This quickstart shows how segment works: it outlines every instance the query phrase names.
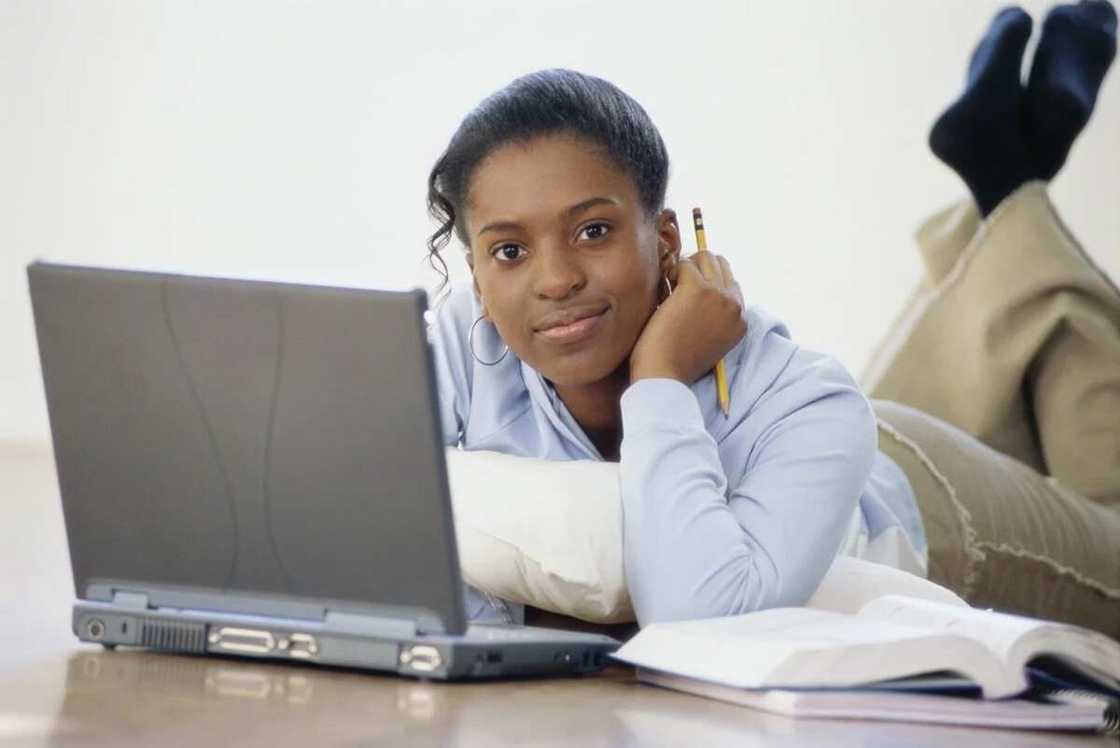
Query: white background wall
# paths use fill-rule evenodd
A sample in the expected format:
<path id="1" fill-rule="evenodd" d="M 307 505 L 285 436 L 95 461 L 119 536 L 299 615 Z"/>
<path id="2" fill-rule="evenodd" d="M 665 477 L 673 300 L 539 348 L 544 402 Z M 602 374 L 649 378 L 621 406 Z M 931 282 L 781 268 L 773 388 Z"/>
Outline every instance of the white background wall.
<path id="1" fill-rule="evenodd" d="M 963 185 L 925 149 L 928 124 L 959 91 L 969 54 L 1002 0 L 887 0 L 649 3 L 565 2 L 209 2 L 0 0 L 0 440 L 46 440 L 48 432 L 23 267 L 33 257 L 72 262 L 385 287 L 434 286 L 438 278 L 423 261 L 428 224 L 424 204 L 426 173 L 463 115 L 485 95 L 520 74 L 543 67 L 570 67 L 609 78 L 642 102 L 661 129 L 673 159 L 670 204 L 682 212 L 703 205 L 712 249 L 727 255 L 748 296 L 784 315 L 801 342 L 833 353 L 857 373 L 920 272 L 910 235 L 922 216 L 963 194 Z M 1052 189 L 1062 213 L 1106 270 L 1120 277 L 1120 73 L 1108 77 L 1096 115 Z M 1047 5 L 1031 1 L 1025 5 L 1039 20 Z M 465 278 L 463 262 L 454 255 L 451 268 Z"/>

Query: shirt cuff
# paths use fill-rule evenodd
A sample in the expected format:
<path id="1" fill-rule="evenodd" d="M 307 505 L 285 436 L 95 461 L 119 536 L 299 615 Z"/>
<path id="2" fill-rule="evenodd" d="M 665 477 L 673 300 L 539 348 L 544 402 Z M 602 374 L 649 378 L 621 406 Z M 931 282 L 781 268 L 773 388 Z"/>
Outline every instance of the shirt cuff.
<path id="1" fill-rule="evenodd" d="M 667 378 L 649 378 L 636 381 L 626 389 L 620 400 L 624 436 L 649 430 L 664 429 L 687 431 L 694 429 L 706 430 L 699 404 L 693 392 L 689 387 L 678 380 Z"/>

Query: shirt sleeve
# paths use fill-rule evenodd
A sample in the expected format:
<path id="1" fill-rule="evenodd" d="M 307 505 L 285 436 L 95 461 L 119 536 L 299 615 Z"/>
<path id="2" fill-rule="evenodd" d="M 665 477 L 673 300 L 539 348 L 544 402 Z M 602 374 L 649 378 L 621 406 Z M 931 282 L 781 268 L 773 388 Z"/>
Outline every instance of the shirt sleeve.
<path id="1" fill-rule="evenodd" d="M 716 443 L 706 428 L 693 390 L 671 378 L 640 380 L 627 389 L 621 401 L 624 434 L 620 474 L 623 507 L 624 561 L 630 594 L 639 623 L 735 615 L 771 607 L 803 604 L 816 588 L 834 558 L 869 475 L 878 443 L 871 407 L 843 367 L 825 356 L 810 363 L 796 381 L 784 383 L 752 406 L 750 418 L 767 424 L 742 456 L 747 466 L 739 485 L 729 486 Z"/>
<path id="2" fill-rule="evenodd" d="M 441 429 L 445 446 L 458 446 L 461 442 L 470 407 L 470 382 L 469 355 L 465 336 L 456 321 L 456 315 L 459 299 L 454 294 L 440 306 L 425 313 L 428 341 L 432 348 L 440 413 Z"/>

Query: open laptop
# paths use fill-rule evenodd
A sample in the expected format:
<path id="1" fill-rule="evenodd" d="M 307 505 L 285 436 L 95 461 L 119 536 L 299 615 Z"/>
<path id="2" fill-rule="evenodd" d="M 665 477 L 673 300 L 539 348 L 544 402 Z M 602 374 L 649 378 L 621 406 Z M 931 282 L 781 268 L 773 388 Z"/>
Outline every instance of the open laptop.
<path id="1" fill-rule="evenodd" d="M 423 315 L 428 305 L 424 291 L 375 291 L 184 276 L 32 263 L 28 273 L 76 593 L 72 627 L 82 641 L 180 652 L 239 655 L 374 669 L 434 679 L 486 678 L 509 675 L 581 673 L 600 669 L 619 642 L 607 636 L 511 625 L 467 623 L 451 510 L 433 364 Z"/>

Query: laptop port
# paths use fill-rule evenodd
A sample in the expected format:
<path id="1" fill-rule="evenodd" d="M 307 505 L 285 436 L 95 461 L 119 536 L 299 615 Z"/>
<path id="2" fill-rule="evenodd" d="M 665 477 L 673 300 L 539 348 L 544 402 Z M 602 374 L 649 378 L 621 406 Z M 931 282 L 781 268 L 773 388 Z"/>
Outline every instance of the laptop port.
<path id="1" fill-rule="evenodd" d="M 104 636 L 106 629 L 105 624 L 100 620 L 95 618 L 89 620 L 86 625 L 86 633 L 91 639 L 100 640 Z"/>
<path id="2" fill-rule="evenodd" d="M 267 631 L 228 627 L 222 627 L 209 634 L 209 642 L 219 649 L 235 653 L 264 654 L 271 652 L 276 648 L 276 643 L 272 634 Z"/>
<path id="3" fill-rule="evenodd" d="M 404 648 L 401 652 L 399 658 L 401 664 L 419 672 L 431 672 L 442 666 L 442 658 L 439 652 L 435 647 L 426 645 L 414 645 Z"/>
<path id="4" fill-rule="evenodd" d="M 293 633 L 286 640 L 282 639 L 279 644 L 280 648 L 286 649 L 291 657 L 302 659 L 309 659 L 318 653 L 318 646 L 316 640 L 310 635 L 302 633 Z"/>

